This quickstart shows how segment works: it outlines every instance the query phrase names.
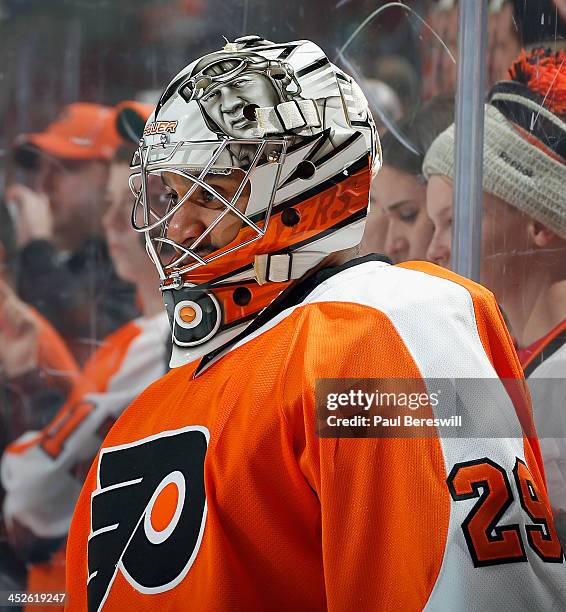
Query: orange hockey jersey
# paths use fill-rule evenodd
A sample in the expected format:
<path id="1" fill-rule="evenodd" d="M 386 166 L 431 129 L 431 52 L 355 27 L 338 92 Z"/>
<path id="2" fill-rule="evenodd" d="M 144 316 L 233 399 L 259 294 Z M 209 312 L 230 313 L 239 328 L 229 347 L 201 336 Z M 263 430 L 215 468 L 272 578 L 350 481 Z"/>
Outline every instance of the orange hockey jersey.
<path id="1" fill-rule="evenodd" d="M 314 275 L 279 298 L 232 345 L 201 361 L 173 370 L 134 401 L 111 430 L 89 474 L 75 510 L 68 543 L 67 572 L 68 609 L 77 612 L 85 610 L 233 610 L 552 610 L 566 607 L 566 577 L 563 554 L 554 529 L 536 439 L 528 441 L 520 424 L 530 422 L 530 408 L 524 397 L 507 398 L 497 406 L 486 405 L 484 397 L 465 397 L 462 412 L 488 425 L 496 413 L 506 421 L 508 437 L 454 438 L 442 424 L 429 437 L 363 438 L 323 438 L 316 434 L 316 380 L 327 378 L 513 378 L 521 380 L 521 368 L 492 295 L 483 288 L 431 264 L 414 262 L 394 267 L 373 255 Z"/>

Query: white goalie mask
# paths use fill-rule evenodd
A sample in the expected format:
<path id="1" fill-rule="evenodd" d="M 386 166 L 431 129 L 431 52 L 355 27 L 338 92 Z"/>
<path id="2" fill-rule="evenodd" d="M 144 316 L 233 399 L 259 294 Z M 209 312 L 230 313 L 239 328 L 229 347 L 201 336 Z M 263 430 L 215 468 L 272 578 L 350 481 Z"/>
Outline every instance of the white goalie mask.
<path id="1" fill-rule="evenodd" d="M 147 250 L 159 271 L 162 289 L 172 327 L 174 348 L 172 366 L 188 362 L 222 345 L 239 332 L 291 282 L 322 261 L 330 253 L 357 245 L 363 232 L 371 176 L 380 164 L 379 142 L 365 98 L 354 81 L 331 63 L 319 47 L 307 40 L 274 45 L 258 37 L 245 37 L 191 63 L 167 86 L 145 128 L 138 152 L 134 156 L 130 186 L 135 197 L 132 220 L 135 230 L 145 233 Z"/>

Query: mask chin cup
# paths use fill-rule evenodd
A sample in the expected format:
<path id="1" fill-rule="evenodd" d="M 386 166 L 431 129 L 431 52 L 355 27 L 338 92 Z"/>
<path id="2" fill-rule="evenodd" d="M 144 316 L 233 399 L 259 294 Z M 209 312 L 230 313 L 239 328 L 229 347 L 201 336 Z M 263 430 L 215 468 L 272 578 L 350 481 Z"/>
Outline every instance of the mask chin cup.
<path id="1" fill-rule="evenodd" d="M 168 288 L 163 290 L 163 297 L 172 331 L 172 337 L 175 344 L 182 347 L 188 347 L 197 346 L 209 341 L 219 330 L 222 319 L 222 311 L 219 303 L 213 294 L 205 291 L 195 286 L 184 286 L 178 289 Z"/>

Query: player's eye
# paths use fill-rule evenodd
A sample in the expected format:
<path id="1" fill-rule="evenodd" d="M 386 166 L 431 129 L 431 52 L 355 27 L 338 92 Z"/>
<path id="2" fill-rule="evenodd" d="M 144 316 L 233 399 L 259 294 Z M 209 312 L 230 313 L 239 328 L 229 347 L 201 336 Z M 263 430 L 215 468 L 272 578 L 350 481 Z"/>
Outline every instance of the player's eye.
<path id="1" fill-rule="evenodd" d="M 214 194 L 207 190 L 201 188 L 198 198 L 197 203 L 201 206 L 205 208 L 212 209 L 217 209 L 222 208 L 223 204 Z"/>
<path id="2" fill-rule="evenodd" d="M 166 190 L 161 194 L 160 198 L 160 202 L 164 204 L 170 204 L 168 203 L 176 204 L 178 201 L 179 197 L 177 193 L 173 190 Z"/>
<path id="3" fill-rule="evenodd" d="M 157 198 L 153 199 L 154 204 L 152 207 L 156 213 L 162 216 L 168 212 L 178 201 L 178 194 L 174 191 L 169 189 L 165 189 L 160 191 Z"/>
<path id="4" fill-rule="evenodd" d="M 249 79 L 239 79 L 233 82 L 232 81 L 232 86 L 238 88 L 242 88 L 244 87 L 250 82 Z"/>

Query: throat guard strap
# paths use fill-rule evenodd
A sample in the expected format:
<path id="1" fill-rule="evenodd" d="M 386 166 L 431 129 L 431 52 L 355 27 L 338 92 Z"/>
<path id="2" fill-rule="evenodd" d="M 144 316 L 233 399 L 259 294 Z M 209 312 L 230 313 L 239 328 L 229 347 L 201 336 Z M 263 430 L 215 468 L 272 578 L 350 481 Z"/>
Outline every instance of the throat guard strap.
<path id="1" fill-rule="evenodd" d="M 321 123 L 316 103 L 311 99 L 303 99 L 284 102 L 273 107 L 264 107 L 256 108 L 255 112 L 257 120 L 257 133 L 258 137 L 262 137 L 268 134 L 280 134 L 292 131 L 301 135 L 301 130 L 312 128 L 321 128 Z"/>
<path id="2" fill-rule="evenodd" d="M 266 254 L 255 256 L 254 268 L 256 279 L 260 285 L 270 282 L 285 282 L 300 278 L 309 270 L 316 266 L 328 256 L 326 252 L 299 252 L 283 254 Z"/>

